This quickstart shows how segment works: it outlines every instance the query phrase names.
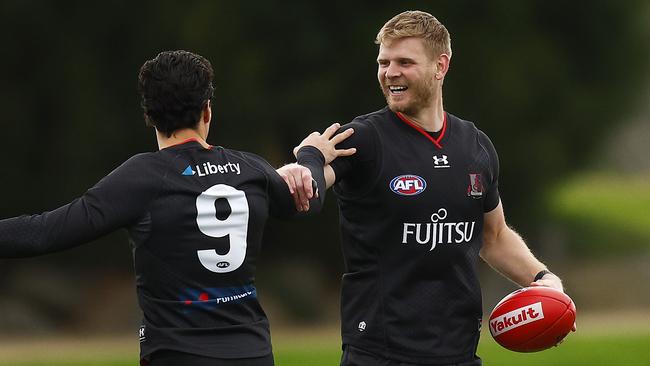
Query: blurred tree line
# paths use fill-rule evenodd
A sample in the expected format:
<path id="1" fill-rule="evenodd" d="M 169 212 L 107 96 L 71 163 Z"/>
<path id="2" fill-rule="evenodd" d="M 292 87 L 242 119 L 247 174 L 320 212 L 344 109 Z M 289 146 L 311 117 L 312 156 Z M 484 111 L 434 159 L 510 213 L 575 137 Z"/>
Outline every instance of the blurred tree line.
<path id="1" fill-rule="evenodd" d="M 582 167 L 598 153 L 606 136 L 637 106 L 640 89 L 647 85 L 650 56 L 648 2 L 603 0 L 570 2 L 550 1 L 326 1 L 241 2 L 229 1 L 115 1 L 109 2 L 8 0 L 0 2 L 0 41 L 2 45 L 0 103 L 3 140 L 1 217 L 40 212 L 69 202 L 133 154 L 157 149 L 153 131 L 144 126 L 135 84 L 140 65 L 163 50 L 184 49 L 199 53 L 211 60 L 216 76 L 213 123 L 209 143 L 258 153 L 277 166 L 292 161 L 291 150 L 307 133 L 384 107 L 384 101 L 377 87 L 374 36 L 383 23 L 402 10 L 419 9 L 433 13 L 446 25 L 452 36 L 453 60 L 444 88 L 446 110 L 473 121 L 492 138 L 501 159 L 500 189 L 509 221 L 535 244 L 536 229 L 544 216 L 542 197 L 549 186 Z M 262 266 L 263 281 L 281 294 L 309 290 L 309 273 L 322 273 L 335 287 L 341 270 L 336 204 L 331 196 L 322 215 L 291 223 L 269 222 Z M 89 246 L 40 259 L 2 262 L 0 286 L 19 265 L 82 273 L 105 271 L 129 273 L 131 265 L 124 233 L 118 233 Z M 294 287 L 282 278 L 297 281 Z M 302 266 L 307 272 L 291 269 Z"/>

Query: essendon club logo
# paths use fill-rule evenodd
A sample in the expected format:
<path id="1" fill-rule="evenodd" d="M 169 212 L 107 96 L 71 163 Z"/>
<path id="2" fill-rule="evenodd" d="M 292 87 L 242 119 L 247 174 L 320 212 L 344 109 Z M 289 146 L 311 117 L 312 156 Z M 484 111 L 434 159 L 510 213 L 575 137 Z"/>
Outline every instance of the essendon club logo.
<path id="1" fill-rule="evenodd" d="M 426 181 L 422 178 L 416 175 L 402 175 L 396 177 L 392 179 L 389 185 L 390 189 L 395 193 L 399 195 L 411 196 L 416 195 L 421 193 L 425 190 L 426 186 Z"/>
<path id="2" fill-rule="evenodd" d="M 477 199 L 482 198 L 484 190 L 484 187 L 482 181 L 482 174 L 476 174 L 470 173 L 469 178 L 470 182 L 467 191 L 467 196 Z"/>
<path id="3" fill-rule="evenodd" d="M 490 330 L 492 335 L 496 336 L 524 325 L 530 323 L 543 319 L 544 315 L 541 302 L 537 302 L 514 310 L 494 318 L 490 320 Z"/>

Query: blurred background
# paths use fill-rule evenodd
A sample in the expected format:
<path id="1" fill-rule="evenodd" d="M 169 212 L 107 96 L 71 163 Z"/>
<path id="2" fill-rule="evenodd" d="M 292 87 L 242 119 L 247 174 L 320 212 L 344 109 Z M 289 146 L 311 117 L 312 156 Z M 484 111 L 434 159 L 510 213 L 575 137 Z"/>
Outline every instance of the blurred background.
<path id="1" fill-rule="evenodd" d="M 216 89 L 210 143 L 257 153 L 277 167 L 292 161 L 291 148 L 309 133 L 385 106 L 376 81 L 376 32 L 391 16 L 408 9 L 426 10 L 441 19 L 452 35 L 453 58 L 444 89 L 445 110 L 475 123 L 490 136 L 499 153 L 501 165 L 500 190 L 509 223 L 521 233 L 538 257 L 562 277 L 581 314 L 650 314 L 650 5 L 645 0 L 548 1 L 295 1 L 114 1 L 108 2 L 3 0 L 0 4 L 0 107 L 3 144 L 0 217 L 42 212 L 68 203 L 136 152 L 157 150 L 153 130 L 144 125 L 135 83 L 140 65 L 163 50 L 186 49 L 203 55 L 214 64 Z M 131 252 L 123 231 L 67 252 L 32 259 L 0 260 L 0 336 L 73 334 L 96 335 L 133 333 L 133 344 L 140 317 L 135 298 Z M 329 325 L 338 323 L 339 280 L 343 271 L 335 198 L 330 194 L 325 211 L 319 216 L 288 223 L 271 220 L 268 225 L 258 276 L 259 294 L 275 329 Z M 515 286 L 485 266 L 481 268 L 486 312 Z"/>

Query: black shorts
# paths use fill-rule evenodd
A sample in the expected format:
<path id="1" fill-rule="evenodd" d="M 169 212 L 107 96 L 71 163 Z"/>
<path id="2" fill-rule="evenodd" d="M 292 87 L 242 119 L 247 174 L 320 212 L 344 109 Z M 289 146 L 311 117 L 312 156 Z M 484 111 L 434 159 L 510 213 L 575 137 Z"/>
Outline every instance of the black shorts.
<path id="1" fill-rule="evenodd" d="M 208 357 L 173 351 L 164 350 L 162 351 L 158 351 L 152 354 L 148 363 L 144 365 L 153 366 L 274 366 L 273 353 L 263 357 L 239 359 L 221 359 Z"/>
<path id="2" fill-rule="evenodd" d="M 345 345 L 341 361 L 341 366 L 424 366 L 387 359 L 369 352 L 349 345 Z M 427 366 L 482 366 L 482 361 L 478 357 L 471 361 L 453 364 L 429 365 Z"/>

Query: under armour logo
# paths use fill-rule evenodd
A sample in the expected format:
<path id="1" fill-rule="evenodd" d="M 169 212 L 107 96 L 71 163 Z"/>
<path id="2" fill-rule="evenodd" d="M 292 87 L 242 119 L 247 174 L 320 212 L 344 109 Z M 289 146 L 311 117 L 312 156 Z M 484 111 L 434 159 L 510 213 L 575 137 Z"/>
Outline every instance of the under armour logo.
<path id="1" fill-rule="evenodd" d="M 145 331 L 145 327 L 143 324 L 139 329 L 139 338 L 140 342 L 142 342 L 146 341 Z"/>
<path id="2" fill-rule="evenodd" d="M 436 155 L 433 156 L 434 164 L 434 168 L 449 168 L 450 166 L 447 155 L 442 155 L 442 157 L 440 158 Z"/>

